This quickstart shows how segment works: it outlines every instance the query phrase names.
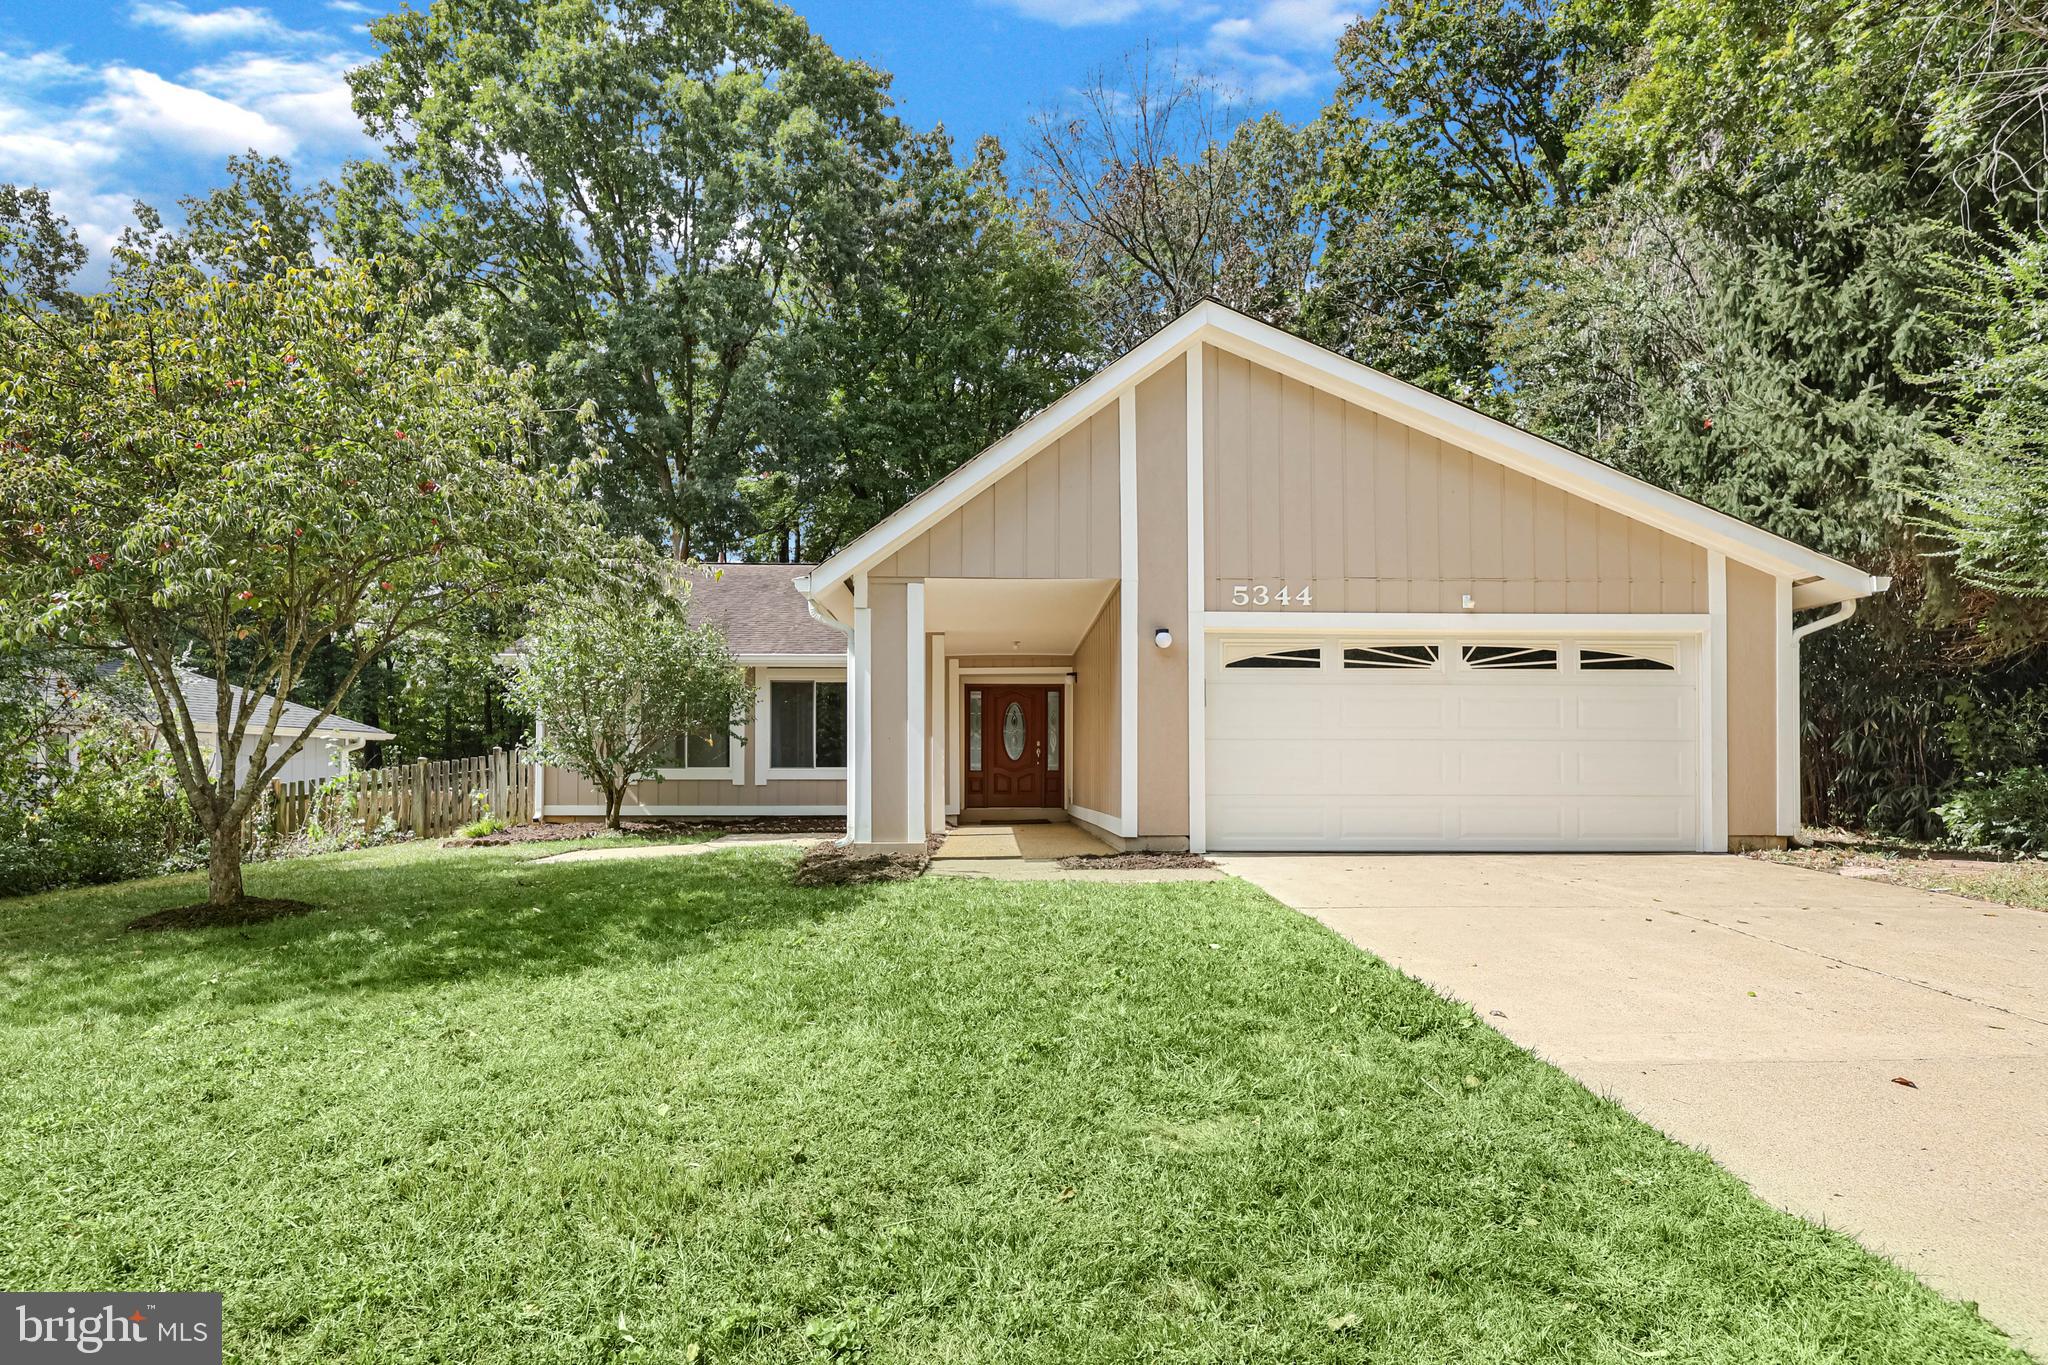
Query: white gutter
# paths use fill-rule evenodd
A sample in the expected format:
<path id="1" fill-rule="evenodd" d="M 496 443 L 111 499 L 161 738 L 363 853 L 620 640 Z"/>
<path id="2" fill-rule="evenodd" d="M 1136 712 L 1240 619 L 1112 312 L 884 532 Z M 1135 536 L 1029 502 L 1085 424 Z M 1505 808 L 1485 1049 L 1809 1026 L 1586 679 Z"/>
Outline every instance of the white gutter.
<path id="1" fill-rule="evenodd" d="M 1795 645 L 1809 635 L 1842 623 L 1855 614 L 1859 598 L 1849 598 L 1835 604 L 1835 609 L 1802 626 L 1795 627 L 1792 634 Z"/>
<path id="2" fill-rule="evenodd" d="M 1795 645 L 1809 635 L 1843 623 L 1855 614 L 1859 599 L 1851 597 L 1834 604 L 1837 610 L 1816 618 L 1805 625 L 1793 628 L 1792 637 Z M 1889 590 L 1892 581 L 1889 576 L 1872 576 L 1870 582 L 1872 595 Z"/>

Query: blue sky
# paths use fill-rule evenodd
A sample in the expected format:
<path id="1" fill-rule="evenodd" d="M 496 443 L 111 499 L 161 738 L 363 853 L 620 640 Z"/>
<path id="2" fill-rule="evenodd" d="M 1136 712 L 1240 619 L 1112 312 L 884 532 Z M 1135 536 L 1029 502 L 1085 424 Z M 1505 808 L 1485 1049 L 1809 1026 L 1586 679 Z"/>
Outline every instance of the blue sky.
<path id="1" fill-rule="evenodd" d="M 94 278 L 137 196 L 173 215 L 176 199 L 218 183 L 226 156 L 250 147 L 287 157 L 310 177 L 331 176 L 344 159 L 371 153 L 349 107 L 343 72 L 373 53 L 364 24 L 391 6 L 371 0 L 298 0 L 226 5 L 199 0 L 0 0 L 0 179 L 48 188 L 94 254 Z M 982 132 L 996 133 L 1016 154 L 1033 111 L 1057 105 L 1091 73 L 1145 43 L 1232 82 L 1253 108 L 1275 108 L 1296 120 L 1314 114 L 1333 85 L 1331 58 L 1337 34 L 1365 0 L 895 0 L 812 0 L 795 6 L 837 50 L 891 70 L 901 114 L 918 127 L 945 123 L 963 154 Z"/>

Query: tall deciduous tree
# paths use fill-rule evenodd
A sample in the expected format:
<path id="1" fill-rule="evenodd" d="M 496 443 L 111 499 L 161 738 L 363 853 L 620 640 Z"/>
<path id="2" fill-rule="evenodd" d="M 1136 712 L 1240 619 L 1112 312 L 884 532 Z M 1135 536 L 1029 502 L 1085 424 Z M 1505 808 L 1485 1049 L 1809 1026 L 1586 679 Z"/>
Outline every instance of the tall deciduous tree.
<path id="1" fill-rule="evenodd" d="M 34 305 L 65 309 L 78 303 L 69 283 L 86 262 L 87 252 L 67 220 L 53 209 L 48 192 L 36 186 L 0 183 L 0 288 Z"/>
<path id="2" fill-rule="evenodd" d="M 1097 322 L 1099 358 L 1123 353 L 1206 296 L 1284 323 L 1291 316 L 1314 259 L 1318 230 L 1301 213 L 1307 154 L 1299 132 L 1272 115 L 1246 124 L 1236 92 L 1207 75 L 1159 60 L 1147 48 L 1092 76 L 1065 107 L 1038 115 L 1030 143 L 1038 218 L 1063 255 Z"/>
<path id="3" fill-rule="evenodd" d="M 302 265 L 212 275 L 170 267 L 128 275 L 75 318 L 33 306 L 10 305 L 0 317 L 0 606 L 15 634 L 123 648 L 132 654 L 154 704 L 156 728 L 211 848 L 208 902 L 221 907 L 241 899 L 242 829 L 260 795 L 305 738 L 277 735 L 282 708 L 324 642 L 343 645 L 351 663 L 313 704 L 324 721 L 363 670 L 404 639 L 484 603 L 506 604 L 560 564 L 596 563 L 589 514 L 566 473 L 530 468 L 526 454 L 542 418 L 526 377 L 480 362 L 375 288 L 361 265 Z M 204 675 L 219 733 L 203 739 L 179 676 L 186 666 Z"/>
<path id="4" fill-rule="evenodd" d="M 475 290 L 473 309 L 495 353 L 536 363 L 548 392 L 592 399 L 612 461 L 599 482 L 621 524 L 645 532 L 681 557 L 708 550 L 700 533 L 715 500 L 727 496 L 742 434 L 730 422 L 737 391 L 765 343 L 785 325 L 800 281 L 848 274 L 864 239 L 859 229 L 881 200 L 900 131 L 888 108 L 885 75 L 837 56 L 793 13 L 770 0 L 536 0 L 437 0 L 424 10 L 403 9 L 370 26 L 382 55 L 350 74 L 357 109 L 398 168 L 396 179 L 359 171 L 344 189 L 343 235 L 399 234 L 436 270 Z"/>
<path id="5" fill-rule="evenodd" d="M 967 166 L 957 165 L 943 132 L 906 138 L 889 198 L 865 229 L 870 244 L 854 268 L 836 280 L 806 280 L 787 326 L 757 350 L 735 392 L 733 422 L 750 434 L 740 455 L 726 538 L 762 560 L 814 560 L 830 554 L 1084 377 L 1091 321 L 1058 256 L 1022 217 L 1008 192 L 999 145 L 985 140 Z"/>
<path id="6" fill-rule="evenodd" d="M 689 626 L 683 601 L 667 591 L 554 603 L 543 610 L 505 669 L 508 692 L 539 724 L 534 750 L 545 762 L 583 774 L 604 794 L 606 827 L 619 828 L 622 803 L 633 781 L 657 778 L 661 767 L 677 765 L 680 744 L 729 745 L 752 705 L 752 689 L 714 626 Z"/>

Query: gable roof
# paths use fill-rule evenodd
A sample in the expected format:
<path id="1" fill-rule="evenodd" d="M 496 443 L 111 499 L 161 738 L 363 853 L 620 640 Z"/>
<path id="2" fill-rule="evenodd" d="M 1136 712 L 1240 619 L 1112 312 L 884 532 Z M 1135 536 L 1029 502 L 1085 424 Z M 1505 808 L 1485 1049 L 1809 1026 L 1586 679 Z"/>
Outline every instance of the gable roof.
<path id="1" fill-rule="evenodd" d="M 216 733 L 219 727 L 215 679 L 185 668 L 177 668 L 174 673 L 186 709 L 196 730 Z M 330 716 L 310 731 L 314 737 L 388 742 L 397 736 L 377 727 L 338 714 Z M 288 735 L 304 732 L 318 717 L 318 710 L 287 700 L 279 716 L 278 733 Z M 271 701 L 267 694 L 256 697 L 249 723 L 249 734 L 259 734 L 267 722 Z M 102 661 L 93 671 L 101 682 L 110 681 L 129 665 L 126 655 Z M 69 709 L 80 699 L 53 683 L 45 687 L 46 693 Z M 158 721 L 153 709 L 132 710 L 129 704 L 116 701 L 120 709 L 147 725 Z M 229 684 L 237 706 L 247 694 L 243 688 Z"/>
<path id="2" fill-rule="evenodd" d="M 815 599 L 880 561 L 1139 382 L 1199 344 L 1216 346 L 1666 532 L 1797 583 L 1794 600 L 1800 608 L 1859 598 L 1886 589 L 1890 581 L 1641 479 L 1539 436 L 1325 349 L 1212 300 L 1205 299 L 927 489 L 799 580 L 796 588 Z"/>
<path id="3" fill-rule="evenodd" d="M 842 662 L 846 652 L 846 636 L 814 618 L 795 580 L 814 566 L 803 564 L 711 564 L 681 570 L 690 587 L 688 618 L 692 624 L 714 624 L 721 630 L 732 653 L 742 659 L 767 656 L 827 656 Z"/>
<path id="4" fill-rule="evenodd" d="M 387 741 L 396 738 L 393 734 L 368 724 L 336 714 L 313 726 L 319 715 L 318 710 L 286 700 L 278 719 L 279 734 L 309 732 L 316 737 Z M 180 668 L 177 672 L 178 684 L 195 729 L 218 729 L 219 718 L 216 713 L 217 691 L 214 678 Z M 254 701 L 247 732 L 257 736 L 268 722 L 271 700 L 268 695 L 258 695 Z M 230 684 L 238 706 L 247 695 L 244 689 Z"/>

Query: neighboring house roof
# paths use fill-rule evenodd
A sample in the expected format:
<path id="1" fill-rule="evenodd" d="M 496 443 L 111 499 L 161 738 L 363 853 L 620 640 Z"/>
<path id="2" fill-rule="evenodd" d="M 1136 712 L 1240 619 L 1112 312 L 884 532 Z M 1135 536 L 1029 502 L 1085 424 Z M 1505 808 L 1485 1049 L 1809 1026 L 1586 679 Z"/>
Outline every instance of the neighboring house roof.
<path id="1" fill-rule="evenodd" d="M 217 689 L 214 679 L 188 670 L 179 669 L 176 676 L 195 730 L 218 730 L 218 718 L 216 712 Z M 370 725 L 336 714 L 328 717 L 309 732 L 316 737 L 385 741 L 394 739 L 395 735 Z M 278 719 L 278 734 L 293 735 L 307 731 L 318 717 L 318 710 L 286 700 Z M 259 695 L 255 699 L 245 735 L 258 736 L 268 720 L 271 698 Z M 239 706 L 245 690 L 230 684 Z"/>
<path id="2" fill-rule="evenodd" d="M 1205 300 L 1073 389 L 860 536 L 798 582 L 798 590 L 836 613 L 846 606 L 839 585 L 885 558 L 1142 380 L 1190 348 L 1206 343 L 1231 352 L 1659 529 L 1756 567 L 1796 578 L 1795 601 L 1800 608 L 1854 599 L 1884 590 L 1889 581 L 1621 471 L 1589 457 L 1310 343 L 1212 300 Z"/>
<path id="3" fill-rule="evenodd" d="M 217 691 L 214 679 L 182 667 L 175 671 L 180 690 L 195 730 L 211 732 L 218 731 Z M 390 741 L 397 736 L 374 726 L 339 715 L 331 715 L 310 732 L 316 737 L 369 741 Z M 279 717 L 278 733 L 287 737 L 304 732 L 319 715 L 315 709 L 287 700 Z M 259 735 L 269 716 L 270 699 L 266 696 L 257 697 L 245 735 Z M 145 694 L 140 693 L 121 705 L 141 712 L 132 718 L 153 726 L 158 720 L 154 707 L 141 700 Z M 125 656 L 102 661 L 94 671 L 103 682 L 110 681 L 129 665 Z M 65 692 L 61 698 L 68 707 L 80 699 Z M 238 699 L 246 694 L 243 688 L 229 685 Z"/>
<path id="4" fill-rule="evenodd" d="M 711 564 L 684 570 L 691 587 L 687 616 L 692 624 L 714 624 L 721 630 L 732 653 L 741 659 L 798 656 L 827 656 L 842 662 L 846 653 L 846 635 L 812 617 L 805 598 L 797 589 L 795 580 L 815 567 L 807 564 Z"/>

